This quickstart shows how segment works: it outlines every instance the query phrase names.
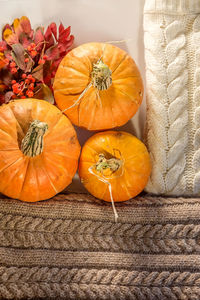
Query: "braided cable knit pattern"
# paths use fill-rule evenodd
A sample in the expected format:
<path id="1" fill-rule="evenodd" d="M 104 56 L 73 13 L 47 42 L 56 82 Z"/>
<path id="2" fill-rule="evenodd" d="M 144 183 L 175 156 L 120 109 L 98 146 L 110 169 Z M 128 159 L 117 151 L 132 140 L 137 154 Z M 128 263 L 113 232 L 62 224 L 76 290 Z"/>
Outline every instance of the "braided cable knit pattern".
<path id="1" fill-rule="evenodd" d="M 188 77 L 186 48 L 185 25 L 184 20 L 181 19 L 177 20 L 164 15 L 159 17 L 159 24 L 151 23 L 149 27 L 148 15 L 145 24 L 145 48 L 147 84 L 147 101 L 148 105 L 147 122 L 147 144 L 150 151 L 153 166 L 153 170 L 146 190 L 153 193 L 162 193 L 172 195 L 186 192 L 186 176 L 185 172 L 186 164 L 186 150 L 188 142 L 188 134 L 187 130 L 188 116 L 187 106 L 188 100 L 188 93 L 187 89 Z"/>
<path id="2" fill-rule="evenodd" d="M 146 0 L 144 19 L 144 31 L 147 89 L 147 120 L 145 138 L 152 160 L 153 169 L 146 191 L 153 194 L 196 196 L 200 196 L 200 130 L 199 126 L 200 122 L 200 104 L 199 100 L 200 94 L 200 29 L 199 2 L 193 0 L 189 1 L 181 0 L 170 1 L 166 0 Z"/>
<path id="3" fill-rule="evenodd" d="M 91 196 L 76 194 L 61 194 L 48 201 L 31 204 L 5 198 L 0 199 L 0 299 L 61 299 L 88 300 L 103 299 L 107 300 L 158 299 L 199 299 L 200 295 L 200 203 L 199 199 L 185 198 L 166 198 L 144 195 L 124 203 L 116 203 L 119 216 L 118 224 L 114 222 L 113 213 L 111 204 L 100 201 Z"/>
<path id="4" fill-rule="evenodd" d="M 198 16 L 195 20 L 193 26 L 193 31 L 194 33 L 192 43 L 193 41 L 193 46 L 196 51 L 195 52 L 195 64 L 196 70 L 194 76 L 195 89 L 194 96 L 194 108 L 195 106 L 194 113 L 194 153 L 192 163 L 194 164 L 192 165 L 195 171 L 194 184 L 194 194 L 196 195 L 200 195 L 200 16 Z"/>

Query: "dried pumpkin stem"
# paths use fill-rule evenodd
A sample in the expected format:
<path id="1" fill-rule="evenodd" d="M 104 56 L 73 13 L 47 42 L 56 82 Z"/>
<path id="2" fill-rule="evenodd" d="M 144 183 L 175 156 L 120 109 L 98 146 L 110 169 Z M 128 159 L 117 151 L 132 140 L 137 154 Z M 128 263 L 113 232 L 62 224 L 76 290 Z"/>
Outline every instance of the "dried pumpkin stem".
<path id="1" fill-rule="evenodd" d="M 110 169 L 112 172 L 116 172 L 122 165 L 122 161 L 120 159 L 114 158 L 106 159 L 104 154 L 99 154 L 99 159 L 97 163 L 96 164 L 96 170 L 101 172 L 106 169 Z"/>
<path id="2" fill-rule="evenodd" d="M 99 90 L 107 90 L 110 86 L 112 83 L 112 73 L 108 66 L 100 59 L 97 61 L 98 62 L 93 64 L 93 69 L 91 73 L 91 77 L 93 86 L 97 88 Z"/>
<path id="3" fill-rule="evenodd" d="M 22 141 L 21 147 L 21 151 L 22 151 L 24 155 L 31 157 L 37 156 L 38 155 L 42 153 L 43 149 L 43 137 L 46 132 L 48 128 L 48 124 L 44 122 L 40 122 L 39 120 L 34 120 L 30 125 L 29 129 L 24 138 Z"/>
<path id="4" fill-rule="evenodd" d="M 117 223 L 118 215 L 117 210 L 116 210 L 112 194 L 112 188 L 111 183 L 107 180 L 101 177 L 97 174 L 96 175 L 93 171 L 94 166 L 91 166 L 88 170 L 91 174 L 95 176 L 101 181 L 108 185 L 110 196 L 113 210 L 115 219 L 116 224 Z"/>
<path id="5" fill-rule="evenodd" d="M 109 189 L 110 197 L 112 205 L 115 218 L 115 222 L 117 222 L 118 216 L 115 206 L 112 193 L 112 188 L 111 184 L 107 179 L 103 178 L 97 174 L 93 172 L 94 167 L 99 173 L 100 171 L 102 175 L 104 170 L 109 169 L 113 173 L 117 171 L 122 165 L 122 161 L 120 159 L 114 158 L 106 159 L 104 154 L 100 153 L 102 154 L 99 154 L 99 159 L 97 163 L 89 168 L 88 171 L 95 176 L 101 181 L 107 184 Z"/>

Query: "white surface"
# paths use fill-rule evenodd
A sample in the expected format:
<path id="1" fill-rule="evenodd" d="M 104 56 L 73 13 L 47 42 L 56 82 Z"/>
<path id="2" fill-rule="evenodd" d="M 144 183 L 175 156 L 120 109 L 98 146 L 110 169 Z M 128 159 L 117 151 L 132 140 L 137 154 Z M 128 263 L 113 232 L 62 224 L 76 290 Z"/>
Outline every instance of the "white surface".
<path id="1" fill-rule="evenodd" d="M 46 26 L 53 21 L 59 24 L 60 20 L 66 26 L 71 25 L 72 32 L 75 37 L 75 45 L 79 45 L 83 43 L 94 41 L 102 42 L 107 41 L 129 40 L 125 42 L 115 45 L 127 51 L 133 57 L 141 72 L 144 82 L 144 58 L 143 35 L 143 12 L 144 0 L 33 0 L 0 0 L 0 24 L 1 29 L 5 23 L 11 23 L 14 18 L 26 15 L 31 21 L 33 28 L 41 24 Z M 141 138 L 144 126 L 145 116 L 145 99 L 143 99 L 143 103 L 138 112 L 128 123 L 121 128 Z M 79 128 L 77 131 L 81 145 L 91 134 Z M 76 176 L 75 180 L 75 189 L 78 181 Z M 74 186 L 72 183 L 72 189 Z"/>

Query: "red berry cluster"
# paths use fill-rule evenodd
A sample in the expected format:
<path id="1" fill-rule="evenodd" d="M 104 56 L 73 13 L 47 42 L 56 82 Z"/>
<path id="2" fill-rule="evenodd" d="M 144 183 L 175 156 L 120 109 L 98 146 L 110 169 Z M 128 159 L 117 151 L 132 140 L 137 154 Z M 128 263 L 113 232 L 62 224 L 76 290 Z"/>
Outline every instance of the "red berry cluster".
<path id="1" fill-rule="evenodd" d="M 10 72 L 13 74 L 17 73 L 18 69 L 18 68 L 15 62 L 12 58 L 11 55 L 9 58 L 5 58 L 4 61 L 5 64 L 10 68 Z"/>
<path id="2" fill-rule="evenodd" d="M 30 74 L 28 75 L 24 73 L 21 76 L 21 80 L 20 78 L 19 82 L 16 82 L 16 80 L 12 80 L 12 90 L 14 94 L 12 97 L 13 99 L 18 98 L 24 99 L 27 97 L 32 98 L 34 94 L 33 91 L 35 87 L 35 78 Z"/>
<path id="3" fill-rule="evenodd" d="M 43 57 L 39 59 L 38 64 L 44 64 L 47 59 L 47 55 L 43 55 Z"/>
<path id="4" fill-rule="evenodd" d="M 27 50 L 28 50 L 31 57 L 34 58 L 38 53 L 36 49 L 36 44 L 35 43 L 31 43 L 27 48 Z"/>
<path id="5" fill-rule="evenodd" d="M 29 53 L 29 55 L 33 58 L 34 58 L 39 54 L 41 54 L 37 51 L 36 47 L 37 49 L 37 45 L 35 43 L 31 43 L 27 48 L 27 50 Z M 44 64 L 48 57 L 46 56 L 48 55 L 42 55 L 44 56 L 40 57 L 40 60 L 39 58 L 38 64 Z M 28 62 L 28 58 L 27 59 L 26 57 L 25 62 Z"/>

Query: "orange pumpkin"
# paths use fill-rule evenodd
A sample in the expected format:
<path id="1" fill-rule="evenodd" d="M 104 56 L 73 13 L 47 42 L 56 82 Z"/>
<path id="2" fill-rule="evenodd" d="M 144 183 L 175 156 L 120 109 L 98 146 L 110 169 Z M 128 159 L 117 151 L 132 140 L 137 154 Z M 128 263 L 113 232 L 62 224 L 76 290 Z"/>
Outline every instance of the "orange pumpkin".
<path id="1" fill-rule="evenodd" d="M 109 185 L 111 186 L 112 196 L 114 201 L 124 201 L 136 196 L 142 191 L 147 183 L 151 170 L 151 164 L 149 155 L 145 145 L 138 139 L 134 136 L 125 132 L 109 131 L 95 134 L 86 142 L 82 149 L 79 165 L 79 175 L 83 184 L 91 194 L 100 199 L 107 201 L 111 201 L 111 194 L 109 189 Z"/>
<path id="2" fill-rule="evenodd" d="M 74 49 L 67 54 L 59 66 L 55 77 L 54 86 L 54 94 L 57 105 L 61 110 L 65 112 L 72 122 L 76 125 L 91 130 L 103 130 L 123 125 L 136 113 L 142 101 L 143 93 L 143 86 L 141 77 L 138 69 L 134 61 L 126 52 L 111 44 L 99 43 L 89 43 L 80 46 Z"/>
<path id="3" fill-rule="evenodd" d="M 70 184 L 77 168 L 80 151 L 80 146 L 77 139 L 76 133 L 68 118 L 61 113 L 56 107 L 43 100 L 28 99 L 14 101 L 0 107 L 0 192 L 12 198 L 16 198 L 25 201 L 32 202 L 50 198 Z"/>

